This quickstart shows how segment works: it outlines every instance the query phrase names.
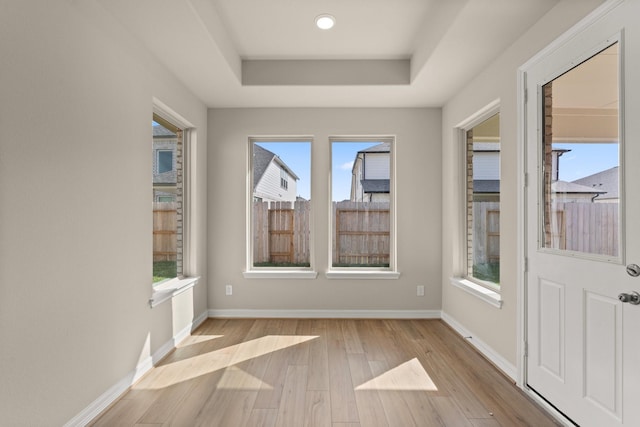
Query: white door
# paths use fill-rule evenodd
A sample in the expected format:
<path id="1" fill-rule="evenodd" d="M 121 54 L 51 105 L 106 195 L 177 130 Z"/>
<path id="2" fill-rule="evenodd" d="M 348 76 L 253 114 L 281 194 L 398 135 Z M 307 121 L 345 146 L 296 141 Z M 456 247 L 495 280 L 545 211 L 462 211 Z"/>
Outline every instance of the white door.
<path id="1" fill-rule="evenodd" d="M 592 22 L 577 34 L 525 70 L 526 100 L 526 167 L 527 171 L 526 208 L 526 330 L 527 340 L 526 385 L 580 426 L 640 426 L 640 305 L 633 305 L 633 291 L 640 291 L 640 278 L 628 274 L 627 265 L 640 263 L 640 83 L 640 0 L 627 0 Z"/>

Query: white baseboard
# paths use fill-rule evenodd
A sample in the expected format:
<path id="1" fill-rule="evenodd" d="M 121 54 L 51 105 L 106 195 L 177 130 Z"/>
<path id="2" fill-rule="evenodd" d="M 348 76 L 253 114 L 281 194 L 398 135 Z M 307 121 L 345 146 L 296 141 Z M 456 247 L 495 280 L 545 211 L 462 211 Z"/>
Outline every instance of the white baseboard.
<path id="1" fill-rule="evenodd" d="M 473 333 L 468 330 L 452 317 L 443 311 L 442 314 L 441 319 L 464 337 L 472 337 L 466 340 L 468 342 L 472 345 L 507 376 L 515 382 L 517 377 L 517 368 L 498 353 L 492 348 L 481 340 L 473 335 Z"/>
<path id="2" fill-rule="evenodd" d="M 274 310 L 252 309 L 210 309 L 208 312 L 209 317 L 214 318 L 330 318 L 361 319 L 439 319 L 441 316 L 441 310 Z"/>
<path id="3" fill-rule="evenodd" d="M 207 310 L 193 320 L 193 322 L 180 331 L 171 339 L 157 350 L 138 364 L 136 368 L 102 394 L 77 415 L 65 424 L 64 427 L 76 427 L 85 426 L 95 419 L 101 412 L 114 402 L 134 384 L 139 379 L 146 373 L 160 360 L 164 357 L 181 341 L 185 338 L 203 322 L 207 319 Z"/>

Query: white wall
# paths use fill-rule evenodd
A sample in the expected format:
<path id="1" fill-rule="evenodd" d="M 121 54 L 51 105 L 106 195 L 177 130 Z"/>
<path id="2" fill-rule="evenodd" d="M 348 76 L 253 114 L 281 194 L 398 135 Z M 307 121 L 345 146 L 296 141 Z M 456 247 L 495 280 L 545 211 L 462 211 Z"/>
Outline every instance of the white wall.
<path id="1" fill-rule="evenodd" d="M 602 1 L 596 0 L 580 1 L 566 0 L 561 2 L 528 31 L 444 106 L 442 127 L 443 131 L 443 161 L 442 244 L 443 262 L 442 267 L 443 311 L 509 363 L 516 367 L 517 336 L 516 287 L 518 274 L 516 270 L 518 242 L 517 225 L 517 69 L 531 57 L 599 5 Z M 449 284 L 449 278 L 461 274 L 462 245 L 460 212 L 464 212 L 463 199 L 460 193 L 464 174 L 461 157 L 463 153 L 462 147 L 454 132 L 456 126 L 496 99 L 500 99 L 501 173 L 501 291 L 504 302 L 502 309 L 497 309 Z"/>
<path id="2" fill-rule="evenodd" d="M 0 425 L 62 425 L 80 413 L 98 397 L 122 379 L 206 309 L 207 289 L 203 284 L 154 309 L 150 309 L 152 248 L 151 135 L 152 100 L 155 96 L 195 125 L 198 132 L 196 172 L 196 269 L 206 283 L 206 242 L 200 236 L 206 235 L 206 107 L 154 61 L 93 1 L 48 0 L 44 1 L 3 1 L 0 7 L 0 261 Z"/>
<path id="3" fill-rule="evenodd" d="M 440 274 L 441 174 L 440 156 L 441 116 L 439 109 L 211 109 L 209 113 L 209 252 L 209 308 L 213 310 L 242 310 L 253 309 L 276 310 L 439 310 L 441 298 Z M 396 135 L 398 258 L 399 280 L 327 280 L 324 275 L 329 263 L 329 174 L 331 162 L 329 136 L 368 135 Z M 245 279 L 242 274 L 246 264 L 246 226 L 248 137 L 261 135 L 313 135 L 311 199 L 313 208 L 313 257 L 319 276 L 313 280 L 277 279 Z M 416 297 L 416 285 L 426 286 L 425 297 Z M 429 188 L 428 197 L 414 198 L 414 194 L 423 192 L 425 185 Z M 225 284 L 234 285 L 232 296 L 225 296 Z"/>

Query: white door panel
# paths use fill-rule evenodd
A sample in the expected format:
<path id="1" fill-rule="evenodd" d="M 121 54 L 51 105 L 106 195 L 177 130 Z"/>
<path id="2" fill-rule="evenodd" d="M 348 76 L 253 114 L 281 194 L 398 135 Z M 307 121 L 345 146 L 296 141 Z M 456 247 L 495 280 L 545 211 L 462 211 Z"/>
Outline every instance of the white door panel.
<path id="1" fill-rule="evenodd" d="M 635 161 L 640 158 L 640 28 L 640 0 L 626 0 L 586 27 L 579 34 L 526 69 L 526 88 L 529 94 L 526 106 L 526 171 L 529 177 L 526 193 L 526 252 L 528 268 L 526 275 L 526 331 L 527 339 L 526 384 L 580 426 L 640 426 L 640 341 L 636 337 L 640 323 L 640 306 L 621 302 L 617 295 L 640 290 L 640 279 L 627 274 L 625 264 L 640 263 L 640 173 Z M 575 177 L 563 179 L 573 169 L 578 173 L 589 166 L 596 169 L 595 173 L 585 170 L 580 178 L 596 175 L 587 186 L 574 184 Z M 614 194 L 606 180 L 617 180 L 619 196 L 606 200 L 611 205 L 603 207 L 606 194 Z M 611 152 L 615 152 L 620 164 L 607 164 Z"/>

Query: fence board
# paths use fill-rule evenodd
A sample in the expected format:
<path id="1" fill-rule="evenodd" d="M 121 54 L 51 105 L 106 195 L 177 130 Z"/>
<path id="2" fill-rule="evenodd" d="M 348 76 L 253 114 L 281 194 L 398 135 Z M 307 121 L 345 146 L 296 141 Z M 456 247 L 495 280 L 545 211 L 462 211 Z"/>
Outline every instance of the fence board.
<path id="1" fill-rule="evenodd" d="M 177 261 L 177 204 L 174 202 L 153 202 L 153 261 Z"/>
<path id="2" fill-rule="evenodd" d="M 358 202 L 345 201 L 341 202 L 333 202 L 332 213 L 334 221 L 334 230 L 332 234 L 333 256 L 332 262 L 334 266 L 349 265 L 388 265 L 390 256 L 390 211 L 388 202 Z"/>
<path id="3" fill-rule="evenodd" d="M 560 238 L 558 242 L 555 238 L 552 242 L 552 248 L 602 255 L 618 256 L 619 252 L 619 203 L 555 203 L 553 207 L 554 211 L 552 227 Z"/>

